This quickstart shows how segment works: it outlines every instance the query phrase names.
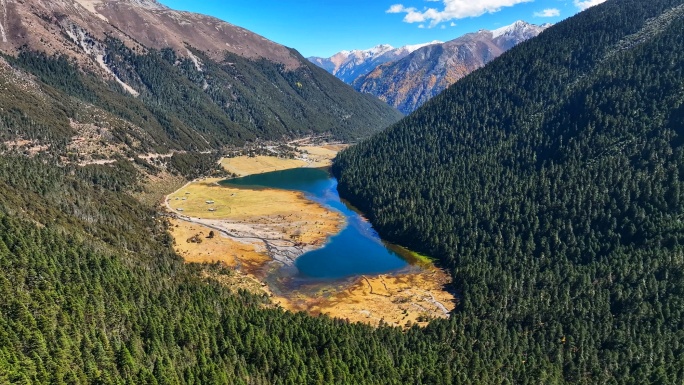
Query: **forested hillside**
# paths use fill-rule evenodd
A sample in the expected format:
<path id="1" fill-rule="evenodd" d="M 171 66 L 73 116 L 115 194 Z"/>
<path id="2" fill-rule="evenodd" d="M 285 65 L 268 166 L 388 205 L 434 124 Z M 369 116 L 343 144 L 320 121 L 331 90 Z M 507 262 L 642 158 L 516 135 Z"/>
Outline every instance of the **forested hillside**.
<path id="1" fill-rule="evenodd" d="M 19 137 L 50 141 L 59 138 L 66 142 L 73 134 L 69 120 L 84 121 L 90 117 L 81 110 L 84 103 L 91 104 L 117 118 L 122 124 L 110 126 L 119 140 L 131 135 L 146 150 L 178 149 L 191 150 L 215 149 L 223 145 L 242 145 L 246 140 L 288 138 L 321 133 L 348 140 L 365 136 L 397 120 L 402 115 L 368 95 L 362 95 L 310 63 L 294 70 L 287 70 L 281 65 L 264 60 L 256 61 L 226 53 L 226 63 L 215 63 L 198 51 L 196 56 L 203 59 L 201 69 L 190 59 L 177 56 L 172 49 L 137 54 L 117 40 L 107 40 L 108 54 L 105 59 L 122 80 L 141 94 L 135 98 L 113 81 L 106 83 L 64 56 L 49 56 L 43 53 L 28 50 L 21 52 L 17 58 L 7 56 L 6 60 L 17 69 L 36 75 L 38 86 L 50 98 L 41 100 L 48 107 L 37 114 L 26 101 L 30 98 L 19 88 L 14 90 L 17 95 L 6 99 L 4 106 L 16 115 L 37 116 L 30 121 L 14 119 L 6 125 L 12 129 L 4 135 L 8 140 Z M 55 122 L 48 126 L 34 123 L 37 119 Z M 131 132 L 130 125 L 140 128 Z"/>
<path id="2" fill-rule="evenodd" d="M 453 374 L 448 364 L 455 356 L 443 338 L 451 338 L 446 323 L 423 330 L 417 328 L 406 333 L 390 328 L 375 329 L 369 326 L 281 311 L 264 305 L 268 299 L 243 292 L 236 294 L 212 279 L 201 279 L 205 270 L 211 275 L 232 274 L 221 266 L 186 265 L 173 251 L 164 219 L 117 189 L 134 187 L 125 167 L 90 166 L 83 168 L 50 166 L 52 159 L 4 156 L 0 158 L 0 287 L 0 384 L 280 384 L 449 383 Z"/>
<path id="3" fill-rule="evenodd" d="M 369 214 L 371 222 L 389 239 L 435 256 L 452 271 L 462 299 L 451 321 L 460 341 L 469 341 L 461 368 L 475 382 L 511 383 L 641 383 L 677 384 L 684 381 L 684 199 L 681 183 L 684 176 L 684 11 L 682 0 L 610 0 L 552 27 L 535 39 L 522 44 L 461 81 L 388 130 L 340 154 L 334 168 L 342 195 Z"/>

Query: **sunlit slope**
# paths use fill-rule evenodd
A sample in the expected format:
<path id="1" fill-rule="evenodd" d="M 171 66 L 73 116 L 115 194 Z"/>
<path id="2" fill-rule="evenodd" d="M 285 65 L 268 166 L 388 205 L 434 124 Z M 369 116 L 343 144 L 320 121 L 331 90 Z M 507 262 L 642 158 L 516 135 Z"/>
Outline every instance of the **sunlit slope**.
<path id="1" fill-rule="evenodd" d="M 3 106 L 8 113 L 0 122 L 0 140 L 35 140 L 56 150 L 85 131 L 80 125 L 90 125 L 98 132 L 109 131 L 102 140 L 124 145 L 135 152 L 179 150 L 212 150 L 256 140 L 281 140 L 321 134 L 337 139 L 352 141 L 379 131 L 398 120 L 401 113 L 369 95 L 363 95 L 303 58 L 298 52 L 238 27 L 208 16 L 171 10 L 153 1 L 124 0 L 107 2 L 27 0 L 0 4 L 5 20 L 11 20 L 3 34 L 7 41 L 0 44 L 0 81 L 8 90 Z"/>

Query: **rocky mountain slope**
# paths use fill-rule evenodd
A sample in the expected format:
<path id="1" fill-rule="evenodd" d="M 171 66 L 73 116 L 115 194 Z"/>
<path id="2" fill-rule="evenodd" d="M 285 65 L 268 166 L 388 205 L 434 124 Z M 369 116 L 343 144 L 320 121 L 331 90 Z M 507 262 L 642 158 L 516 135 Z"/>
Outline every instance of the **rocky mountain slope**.
<path id="1" fill-rule="evenodd" d="M 323 133 L 342 139 L 351 139 L 370 134 L 397 120 L 401 114 L 369 96 L 363 96 L 303 58 L 297 52 L 241 28 L 208 16 L 172 10 L 153 0 L 3 0 L 0 4 L 0 76 L 7 91 L 3 96 L 3 107 L 16 113 L 3 116 L 0 134 L 4 143 L 30 141 L 34 144 L 73 149 L 106 140 L 138 152 L 175 149 L 206 150 L 256 139 L 275 139 Z"/>
<path id="2" fill-rule="evenodd" d="M 59 1 L 43 0 L 14 1 L 7 0 L 0 4 L 2 41 L 0 45 L 2 52 L 16 54 L 19 48 L 24 47 L 52 54 L 66 54 L 77 59 L 83 59 L 83 54 L 90 54 L 87 45 L 93 45 L 82 40 L 88 37 L 96 41 L 102 41 L 108 36 L 119 39 L 131 48 L 171 48 L 188 58 L 187 45 L 202 51 L 211 59 L 221 61 L 226 51 L 252 59 L 264 59 L 283 64 L 289 68 L 297 68 L 302 64 L 289 49 L 244 29 L 209 16 L 173 10 L 153 0 L 63 0 Z"/>
<path id="3" fill-rule="evenodd" d="M 399 48 L 395 48 L 390 45 L 385 44 L 379 45 L 369 49 L 363 50 L 342 51 L 328 58 L 316 57 L 308 57 L 310 61 L 334 75 L 346 83 L 350 84 L 358 77 L 366 74 L 379 65 L 401 59 L 418 49 L 429 45 L 443 43 L 439 41 L 434 41 L 429 43 L 403 46 Z"/>
<path id="4" fill-rule="evenodd" d="M 548 27 L 548 25 L 537 26 L 523 21 L 518 21 L 513 24 L 493 31 L 482 30 L 474 33 L 470 33 L 445 43 L 426 46 L 399 60 L 388 62 L 378 66 L 367 74 L 358 77 L 352 83 L 353 87 L 361 92 L 373 94 L 406 114 L 411 112 L 461 78 L 484 65 L 519 43 L 536 36 Z"/>

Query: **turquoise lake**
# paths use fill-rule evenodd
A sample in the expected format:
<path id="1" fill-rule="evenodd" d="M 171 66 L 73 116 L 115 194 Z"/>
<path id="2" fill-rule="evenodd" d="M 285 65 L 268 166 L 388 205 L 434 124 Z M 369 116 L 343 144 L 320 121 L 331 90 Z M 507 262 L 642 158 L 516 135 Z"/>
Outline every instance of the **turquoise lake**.
<path id="1" fill-rule="evenodd" d="M 396 246 L 383 242 L 367 220 L 340 199 L 337 190 L 337 181 L 327 170 L 311 168 L 299 168 L 253 175 L 222 181 L 221 185 L 246 188 L 269 188 L 302 191 L 307 198 L 339 211 L 346 217 L 347 225 L 340 233 L 331 237 L 324 247 L 304 254 L 295 261 L 297 271 L 293 273 L 298 279 L 329 280 L 336 280 L 354 276 L 385 273 L 399 270 L 408 266 L 409 262 L 401 256 Z"/>

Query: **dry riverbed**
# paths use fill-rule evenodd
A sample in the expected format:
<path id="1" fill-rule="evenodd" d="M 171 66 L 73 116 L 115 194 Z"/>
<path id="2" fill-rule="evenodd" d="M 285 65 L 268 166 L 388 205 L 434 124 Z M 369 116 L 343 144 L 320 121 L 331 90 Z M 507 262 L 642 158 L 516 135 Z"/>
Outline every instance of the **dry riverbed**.
<path id="1" fill-rule="evenodd" d="M 444 289 L 451 279 L 445 272 L 434 267 L 414 268 L 403 273 L 358 277 L 352 280 L 317 287 L 313 290 L 299 290 L 281 295 L 274 295 L 263 282 L 274 260 L 284 264 L 293 264 L 296 258 L 306 252 L 323 246 L 330 236 L 339 232 L 345 224 L 342 214 L 309 200 L 298 192 L 271 189 L 250 189 L 223 187 L 217 184 L 220 179 L 203 179 L 188 184 L 166 197 L 166 208 L 176 216 L 171 219 L 171 232 L 174 237 L 175 249 L 188 263 L 219 262 L 232 269 L 231 277 L 222 282 L 258 292 L 264 292 L 272 297 L 273 303 L 291 311 L 306 311 L 312 314 L 325 314 L 355 322 L 363 322 L 375 325 L 384 322 L 392 325 L 405 327 L 415 324 L 425 324 L 427 320 L 448 315 L 455 305 L 455 297 Z M 250 157 L 244 156 L 222 160 L 222 165 L 230 172 L 240 175 L 245 175 L 304 166 L 317 167 L 328 165 L 340 148 L 336 146 L 302 147 L 305 152 L 297 160 L 263 156 Z"/>

